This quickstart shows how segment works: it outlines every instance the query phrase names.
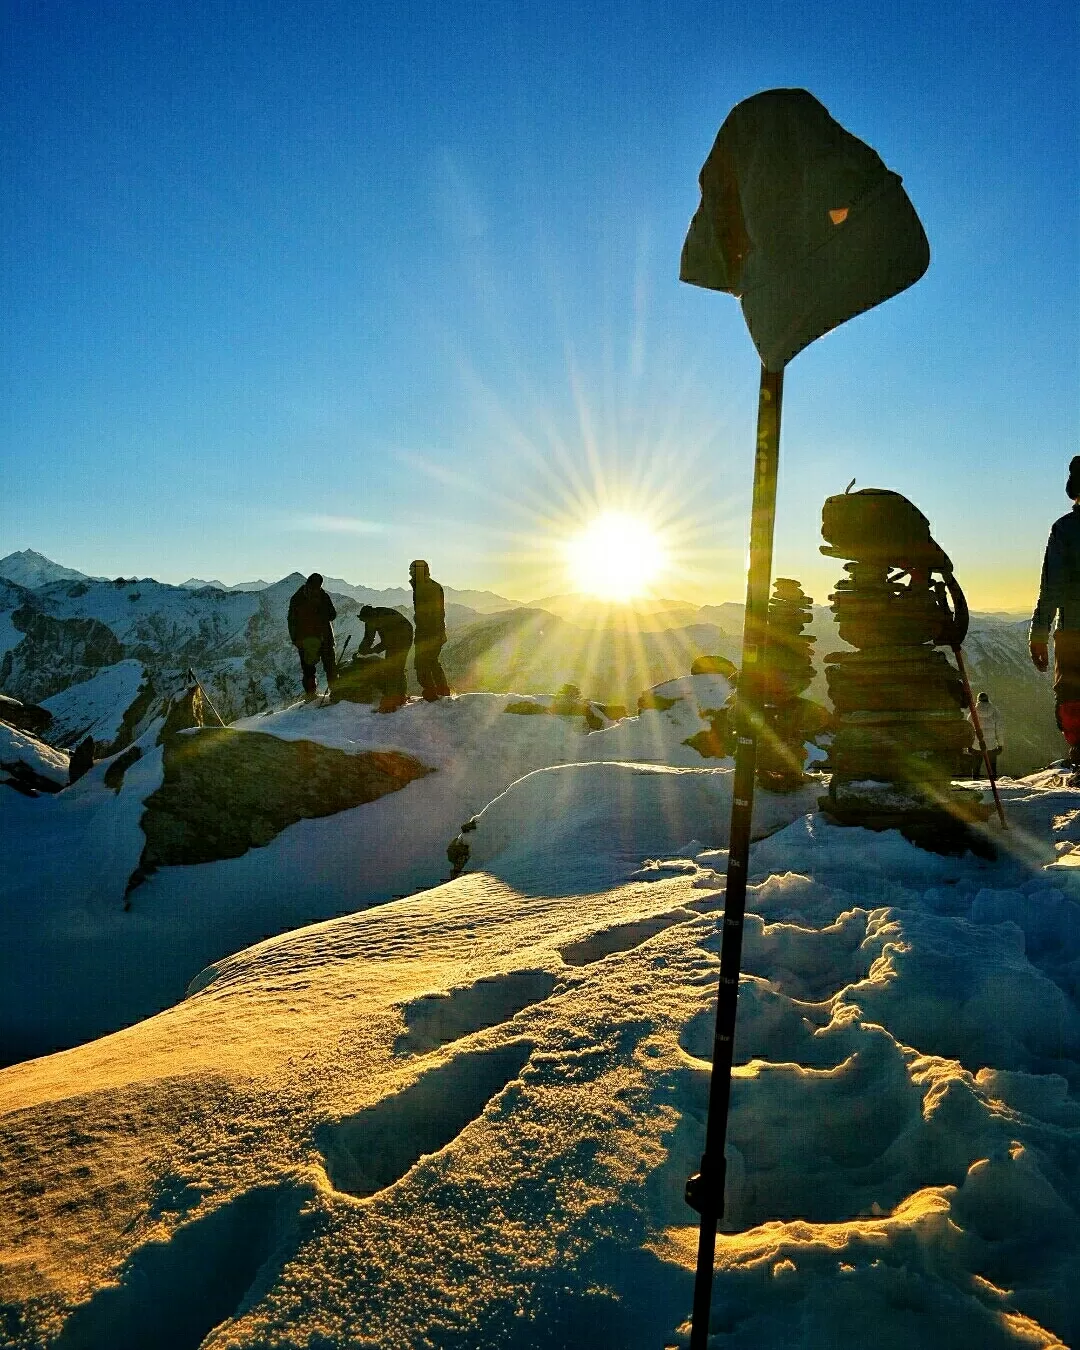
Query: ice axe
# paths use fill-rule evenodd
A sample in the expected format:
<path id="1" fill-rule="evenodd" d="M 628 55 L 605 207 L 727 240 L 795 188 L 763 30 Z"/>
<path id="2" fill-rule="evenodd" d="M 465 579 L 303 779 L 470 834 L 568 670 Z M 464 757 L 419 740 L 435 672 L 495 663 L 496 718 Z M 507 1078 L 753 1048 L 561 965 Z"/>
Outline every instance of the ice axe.
<path id="1" fill-rule="evenodd" d="M 705 1144 L 700 1170 L 686 1182 L 686 1201 L 701 1215 L 690 1350 L 706 1350 L 717 1226 L 724 1210 L 725 1152 L 758 734 L 762 716 L 762 670 L 771 575 L 783 377 L 786 364 L 816 338 L 910 286 L 922 276 L 930 261 L 924 230 L 897 174 L 888 169 L 874 150 L 845 130 L 812 95 L 802 89 L 765 90 L 737 105 L 726 118 L 700 174 L 701 200 L 683 247 L 680 275 L 682 281 L 738 296 L 761 366 L 742 664 L 737 701 L 737 738 L 716 1021 Z"/>

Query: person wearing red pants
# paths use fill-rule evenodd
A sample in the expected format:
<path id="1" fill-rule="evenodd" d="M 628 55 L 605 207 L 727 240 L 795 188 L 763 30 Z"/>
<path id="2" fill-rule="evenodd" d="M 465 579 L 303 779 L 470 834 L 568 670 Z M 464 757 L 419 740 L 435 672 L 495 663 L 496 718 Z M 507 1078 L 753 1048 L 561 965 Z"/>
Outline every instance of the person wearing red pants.
<path id="1" fill-rule="evenodd" d="M 1080 770 L 1080 455 L 1070 461 L 1066 492 L 1073 502 L 1072 510 L 1053 523 L 1044 556 L 1038 601 L 1031 622 L 1029 637 L 1030 657 L 1037 670 L 1044 673 L 1049 667 L 1048 645 L 1051 627 L 1057 621 L 1054 631 L 1054 687 L 1057 723 L 1070 747 L 1069 762 Z"/>

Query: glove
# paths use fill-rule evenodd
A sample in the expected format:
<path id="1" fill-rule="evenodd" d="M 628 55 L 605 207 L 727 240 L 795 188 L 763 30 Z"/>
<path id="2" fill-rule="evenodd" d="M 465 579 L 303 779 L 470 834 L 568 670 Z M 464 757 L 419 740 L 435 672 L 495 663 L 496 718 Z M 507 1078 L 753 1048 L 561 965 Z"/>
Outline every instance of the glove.
<path id="1" fill-rule="evenodd" d="M 1037 671 L 1044 672 L 1048 669 L 1049 660 L 1048 655 L 1048 645 L 1046 641 L 1030 640 L 1029 649 L 1031 660 Z"/>

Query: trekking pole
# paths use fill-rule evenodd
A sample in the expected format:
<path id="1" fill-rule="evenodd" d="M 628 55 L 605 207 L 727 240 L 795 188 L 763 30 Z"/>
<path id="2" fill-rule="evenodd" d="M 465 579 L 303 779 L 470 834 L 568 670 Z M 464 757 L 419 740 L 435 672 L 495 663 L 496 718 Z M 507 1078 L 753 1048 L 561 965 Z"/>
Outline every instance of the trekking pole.
<path id="1" fill-rule="evenodd" d="M 964 694 L 971 717 L 972 723 L 987 772 L 993 797 L 1003 831 L 1008 829 L 1002 803 L 997 788 L 994 772 L 967 674 L 961 647 L 958 643 L 952 647 L 962 681 Z"/>
<path id="2" fill-rule="evenodd" d="M 340 651 L 335 658 L 335 666 L 337 666 L 342 660 L 352 638 L 352 634 L 348 634 Z"/>
<path id="3" fill-rule="evenodd" d="M 723 1214 L 726 1165 L 724 1151 L 729 1105 L 755 775 L 757 739 L 761 723 L 762 671 L 772 566 L 783 371 L 768 371 L 763 365 L 760 384 L 748 577 L 741 668 L 736 699 L 737 745 L 733 787 L 720 968 L 705 1143 L 699 1171 L 686 1182 L 685 1201 L 701 1215 L 694 1294 L 690 1350 L 706 1350 L 710 1312 L 717 1225 Z"/>
<path id="4" fill-rule="evenodd" d="M 701 200 L 682 247 L 680 280 L 737 297 L 762 364 L 759 401 L 742 670 L 736 699 L 737 739 L 717 1006 L 705 1147 L 699 1172 L 688 1180 L 685 1199 L 701 1216 L 689 1350 L 706 1350 L 717 1226 L 724 1209 L 724 1147 L 729 1104 L 757 743 L 761 722 L 763 658 L 772 564 L 783 368 L 815 339 L 913 285 L 929 266 L 929 247 L 921 223 L 897 176 L 873 149 L 844 129 L 806 90 L 772 88 L 741 102 L 727 115 L 700 173 Z"/>

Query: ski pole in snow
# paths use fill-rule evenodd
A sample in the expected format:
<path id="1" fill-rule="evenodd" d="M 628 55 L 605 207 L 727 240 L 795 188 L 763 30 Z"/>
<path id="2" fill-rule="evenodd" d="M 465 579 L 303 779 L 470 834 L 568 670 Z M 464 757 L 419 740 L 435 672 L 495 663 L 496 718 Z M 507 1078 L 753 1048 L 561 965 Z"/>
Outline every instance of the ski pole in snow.
<path id="1" fill-rule="evenodd" d="M 737 737 L 716 1021 L 705 1145 L 700 1171 L 686 1182 L 686 1202 L 701 1215 L 690 1350 L 705 1350 L 708 1334 L 717 1225 L 724 1213 L 725 1139 L 729 1106 L 758 733 L 761 723 L 763 653 L 771 576 L 783 374 L 786 364 L 814 339 L 915 283 L 930 263 L 925 232 L 899 180 L 870 147 L 850 134 L 806 90 L 768 90 L 737 105 L 725 120 L 700 175 L 701 201 L 684 243 L 680 271 L 682 281 L 738 296 L 761 366 L 742 667 L 736 703 Z"/>
<path id="2" fill-rule="evenodd" d="M 961 647 L 955 644 L 952 649 L 957 662 L 967 706 L 971 716 L 972 724 L 987 772 L 993 797 L 1003 831 L 1008 828 L 1001 800 L 998 791 L 994 772 L 967 674 Z"/>

